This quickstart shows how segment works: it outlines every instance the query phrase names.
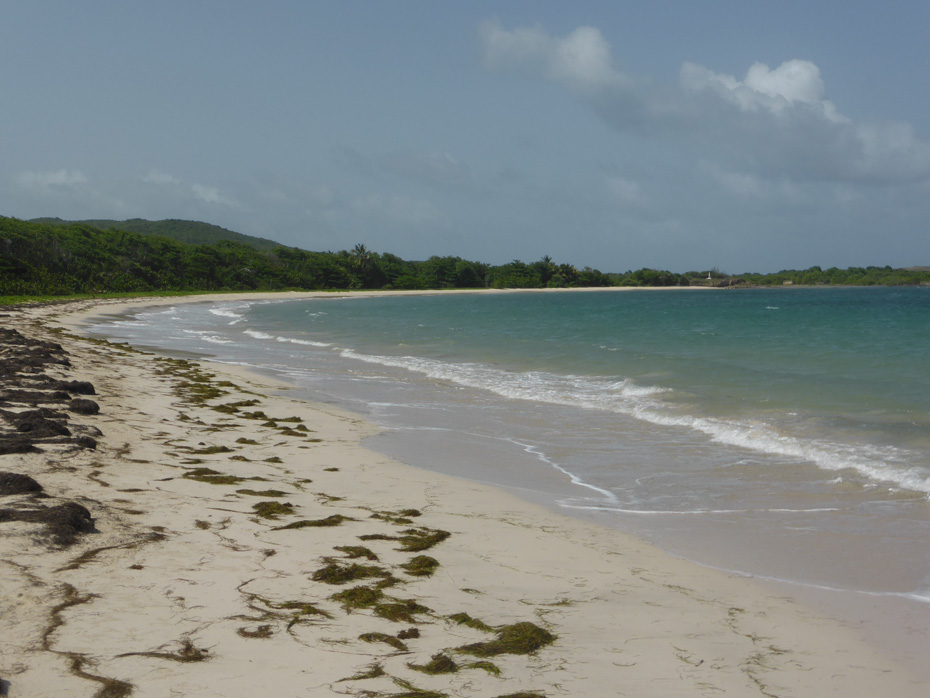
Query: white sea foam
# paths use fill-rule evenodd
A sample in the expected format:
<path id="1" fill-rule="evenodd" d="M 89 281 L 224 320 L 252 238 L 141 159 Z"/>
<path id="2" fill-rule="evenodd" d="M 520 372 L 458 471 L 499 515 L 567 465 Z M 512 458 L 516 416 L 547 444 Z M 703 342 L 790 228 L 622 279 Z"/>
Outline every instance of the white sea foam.
<path id="1" fill-rule="evenodd" d="M 280 336 L 276 336 L 276 341 L 284 343 L 290 343 L 299 345 L 319 347 L 323 348 L 333 346 L 329 343 L 326 343 L 308 340 L 303 340 Z"/>
<path id="2" fill-rule="evenodd" d="M 260 331 L 250 329 L 246 329 L 243 333 L 256 339 L 265 340 L 274 339 L 274 336 Z"/>
<path id="3" fill-rule="evenodd" d="M 209 310 L 210 313 L 218 316 L 223 317 L 238 319 L 242 318 L 241 314 L 233 311 L 230 307 L 214 307 Z"/>
<path id="4" fill-rule="evenodd" d="M 827 471 L 854 470 L 868 480 L 889 483 L 897 487 L 930 494 L 930 473 L 924 468 L 907 465 L 909 454 L 898 448 L 861 445 L 851 445 L 815 439 L 804 439 L 781 433 L 772 425 L 766 423 L 703 417 L 675 412 L 658 398 L 668 390 L 655 386 L 641 385 L 626 379 L 615 381 L 602 378 L 560 375 L 542 372 L 508 372 L 487 365 L 474 363 L 453 363 L 420 357 L 368 355 L 344 348 L 340 353 L 347 358 L 413 371 L 433 379 L 447 381 L 469 387 L 488 390 L 508 399 L 537 401 L 568 406 L 609 411 L 628 415 L 652 424 L 697 431 L 718 443 L 810 462 Z"/>
<path id="5" fill-rule="evenodd" d="M 718 515 L 735 514 L 781 513 L 792 514 L 816 513 L 842 511 L 842 509 L 834 507 L 814 508 L 800 508 L 796 509 L 788 508 L 718 509 L 672 510 L 652 510 L 634 509 L 592 504 L 574 504 L 564 499 L 559 505 L 568 509 L 609 512 L 647 516 L 659 515 L 678 516 Z"/>

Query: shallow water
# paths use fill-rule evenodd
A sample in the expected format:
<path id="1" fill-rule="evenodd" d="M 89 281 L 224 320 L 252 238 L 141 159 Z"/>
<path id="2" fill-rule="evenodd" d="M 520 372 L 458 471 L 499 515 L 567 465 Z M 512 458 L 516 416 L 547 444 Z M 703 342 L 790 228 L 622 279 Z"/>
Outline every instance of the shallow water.
<path id="1" fill-rule="evenodd" d="M 137 344 L 193 352 L 270 371 L 303 389 L 307 399 L 332 402 L 363 414 L 386 429 L 367 445 L 411 464 L 499 485 L 568 513 L 637 533 L 677 554 L 724 569 L 820 588 L 930 602 L 930 288 L 827 289 L 730 291 L 618 292 L 357 297 L 294 301 L 222 302 L 153 309 L 95 325 L 93 331 Z"/>

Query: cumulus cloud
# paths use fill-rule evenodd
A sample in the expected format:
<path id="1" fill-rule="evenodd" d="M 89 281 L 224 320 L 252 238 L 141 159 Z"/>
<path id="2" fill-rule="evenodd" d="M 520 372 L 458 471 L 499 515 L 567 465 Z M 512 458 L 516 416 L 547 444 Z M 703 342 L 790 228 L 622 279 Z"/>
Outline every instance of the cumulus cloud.
<path id="1" fill-rule="evenodd" d="M 657 85 L 617 70 L 609 43 L 597 29 L 583 26 L 563 37 L 551 36 L 539 27 L 519 27 L 508 31 L 495 21 L 488 21 L 478 29 L 485 65 L 491 69 L 513 71 L 562 85 L 578 97 L 611 127 L 645 137 L 671 139 L 696 153 L 699 159 L 716 159 L 724 170 L 748 170 L 751 175 L 776 179 L 787 177 L 801 181 L 824 181 L 872 183 L 901 182 L 930 179 L 930 143 L 918 136 L 910 125 L 896 123 L 860 124 L 842 114 L 827 97 L 827 88 L 818 66 L 809 60 L 790 59 L 774 68 L 759 62 L 751 65 L 741 79 L 689 61 L 682 65 L 677 84 Z"/>

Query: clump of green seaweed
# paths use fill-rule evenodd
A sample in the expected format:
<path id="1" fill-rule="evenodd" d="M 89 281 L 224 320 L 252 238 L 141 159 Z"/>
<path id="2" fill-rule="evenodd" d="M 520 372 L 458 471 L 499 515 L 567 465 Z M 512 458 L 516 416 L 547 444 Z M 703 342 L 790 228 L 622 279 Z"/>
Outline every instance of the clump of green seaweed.
<path id="1" fill-rule="evenodd" d="M 315 571 L 312 576 L 313 580 L 325 583 L 339 585 L 362 579 L 379 578 L 385 578 L 390 577 L 390 573 L 382 567 L 371 565 L 363 565 L 355 563 L 348 565 L 341 565 L 336 562 L 332 561 L 325 566 Z"/>
<path id="2" fill-rule="evenodd" d="M 287 495 L 287 493 L 283 491 L 274 489 L 262 490 L 261 491 L 249 489 L 240 489 L 235 491 L 239 494 L 252 496 L 271 497 L 282 497 Z"/>
<path id="3" fill-rule="evenodd" d="M 486 632 L 496 632 L 494 628 L 485 623 L 479 619 L 472 618 L 469 614 L 463 612 L 449 615 L 448 619 L 460 625 L 464 625 L 468 627 Z"/>
<path id="4" fill-rule="evenodd" d="M 344 521 L 353 521 L 356 519 L 337 514 L 322 519 L 314 520 L 301 520 L 284 526 L 276 527 L 275 530 L 298 529 L 310 527 L 332 527 L 341 525 Z"/>
<path id="5" fill-rule="evenodd" d="M 431 675 L 454 673 L 459 670 L 459 666 L 447 655 L 441 652 L 432 656 L 430 661 L 425 664 L 406 663 L 408 667 L 419 672 Z"/>
<path id="6" fill-rule="evenodd" d="M 556 637 L 544 629 L 530 622 L 521 622 L 499 628 L 496 639 L 486 642 L 474 643 L 456 648 L 458 652 L 480 657 L 490 657 L 505 654 L 531 654 L 555 641 Z"/>
<path id="7" fill-rule="evenodd" d="M 252 507 L 258 517 L 270 519 L 276 519 L 282 515 L 288 515 L 292 514 L 294 508 L 292 504 L 287 502 L 267 501 L 255 503 Z"/>
<path id="8" fill-rule="evenodd" d="M 362 641 L 370 643 L 381 642 L 389 645 L 400 651 L 407 651 L 408 649 L 406 644 L 396 637 L 380 632 L 372 632 L 370 633 L 365 633 L 359 636 Z"/>
<path id="9" fill-rule="evenodd" d="M 347 678 L 341 679 L 337 682 L 354 681 L 378 678 L 386 675 L 386 673 L 380 664 L 373 664 L 366 670 Z"/>
<path id="10" fill-rule="evenodd" d="M 379 558 L 375 553 L 365 546 L 335 546 L 335 550 L 342 552 L 344 552 L 349 559 L 355 559 L 363 557 L 371 561 L 377 561 Z"/>
<path id="11" fill-rule="evenodd" d="M 374 610 L 375 615 L 384 618 L 393 622 L 398 622 L 417 623 L 415 615 L 430 612 L 430 609 L 422 605 L 411 599 L 404 600 L 394 599 L 392 601 L 375 605 Z"/>
<path id="12" fill-rule="evenodd" d="M 349 589 L 333 594 L 330 598 L 341 603 L 346 610 L 371 607 L 378 603 L 383 597 L 383 593 L 380 589 L 364 586 L 356 586 Z"/>
<path id="13" fill-rule="evenodd" d="M 413 558 L 406 563 L 399 565 L 408 574 L 412 576 L 432 576 L 441 564 L 434 558 L 424 555 L 420 555 Z"/>
<path id="14" fill-rule="evenodd" d="M 450 537 L 451 533 L 442 530 L 423 528 L 411 528 L 403 531 L 400 538 L 401 550 L 408 552 L 420 552 L 428 549 L 434 546 Z"/>
<path id="15" fill-rule="evenodd" d="M 214 485 L 229 485 L 241 483 L 245 478 L 222 473 L 207 467 L 197 468 L 188 471 L 182 476 L 187 479 Z"/>

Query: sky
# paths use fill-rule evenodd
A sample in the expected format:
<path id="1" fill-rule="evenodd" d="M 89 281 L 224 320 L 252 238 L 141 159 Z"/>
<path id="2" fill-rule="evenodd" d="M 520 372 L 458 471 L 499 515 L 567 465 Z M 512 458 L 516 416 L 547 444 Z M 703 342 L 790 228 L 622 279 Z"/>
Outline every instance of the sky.
<path id="1" fill-rule="evenodd" d="M 648 267 L 677 271 L 767 272 L 811 267 L 930 265 L 930 7 L 926 0 L 845 1 L 661 0 L 360 1 L 120 0 L 4 0 L 0 5 L 0 215 L 20 218 L 198 220 L 310 250 L 348 250 L 357 244 L 410 259 L 450 255 L 496 264 L 542 258 L 615 272 Z"/>

